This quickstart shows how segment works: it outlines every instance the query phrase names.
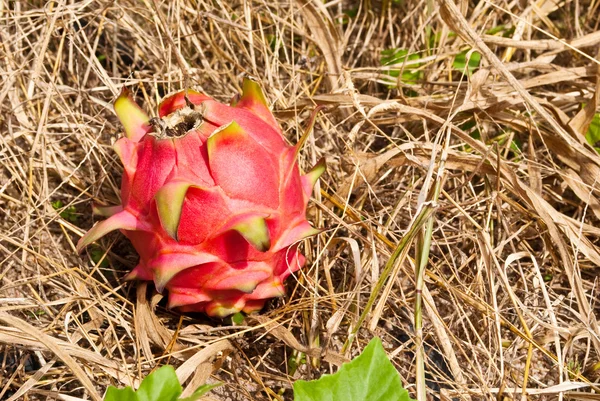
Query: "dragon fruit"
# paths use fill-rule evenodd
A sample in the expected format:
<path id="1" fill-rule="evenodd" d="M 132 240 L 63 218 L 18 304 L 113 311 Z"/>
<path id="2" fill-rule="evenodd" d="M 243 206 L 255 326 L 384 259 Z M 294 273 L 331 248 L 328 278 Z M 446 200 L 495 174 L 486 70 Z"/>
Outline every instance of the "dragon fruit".
<path id="1" fill-rule="evenodd" d="M 115 111 L 124 128 L 125 136 L 115 143 L 114 148 L 124 166 L 121 190 L 122 205 L 95 209 L 96 213 L 109 218 L 95 224 L 76 244 L 79 251 L 109 232 L 119 229 L 132 243 L 140 257 L 139 263 L 126 279 L 153 280 L 158 291 L 168 290 L 168 306 L 185 311 L 204 312 L 211 316 L 223 317 L 240 311 L 249 312 L 260 310 L 267 299 L 284 295 L 284 279 L 304 265 L 305 258 L 297 251 L 298 241 L 317 232 L 305 218 L 307 204 L 314 185 L 326 167 L 322 161 L 305 175 L 300 175 L 296 159 L 299 149 L 286 144 L 281 130 L 269 109 L 262 91 L 256 82 L 246 79 L 243 84 L 243 94 L 234 98 L 230 106 L 218 102 L 206 95 L 190 90 L 180 92 L 165 98 L 159 106 L 158 118 L 150 119 L 125 89 L 115 102 Z"/>

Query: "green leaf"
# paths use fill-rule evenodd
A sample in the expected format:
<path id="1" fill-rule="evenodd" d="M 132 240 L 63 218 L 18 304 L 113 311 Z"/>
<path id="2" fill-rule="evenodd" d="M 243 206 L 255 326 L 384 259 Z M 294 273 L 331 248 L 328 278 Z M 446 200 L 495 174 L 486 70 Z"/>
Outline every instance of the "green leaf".
<path id="1" fill-rule="evenodd" d="M 315 381 L 308 382 L 299 380 L 294 383 L 294 401 L 336 401 L 340 400 L 349 401 L 411 401 L 408 392 L 403 387 L 398 373 L 388 358 L 379 339 L 374 337 L 361 354 L 352 361 L 343 365 L 338 372 L 332 375 L 326 375 Z"/>
<path id="2" fill-rule="evenodd" d="M 275 51 L 277 43 L 277 36 L 276 36 L 272 34 L 266 34 L 265 37 L 266 43 L 267 41 L 269 48 L 272 50 L 270 51 Z"/>
<path id="3" fill-rule="evenodd" d="M 392 69 L 387 73 L 392 77 L 400 77 L 401 82 L 408 84 L 416 84 L 423 76 L 423 72 L 419 68 L 423 63 L 412 63 L 409 65 L 402 65 L 407 62 L 420 59 L 419 55 L 415 53 L 409 54 L 408 49 L 402 49 L 394 48 L 392 49 L 381 50 L 380 65 L 385 66 L 398 65 L 399 69 Z"/>
<path id="4" fill-rule="evenodd" d="M 108 388 L 104 401 L 176 401 L 181 393 L 182 389 L 173 367 L 168 365 L 160 368 L 147 376 L 142 382 L 136 393 L 130 386 L 123 389 L 118 389 L 112 386 Z"/>
<path id="5" fill-rule="evenodd" d="M 593 146 L 598 146 L 600 141 L 600 113 L 596 113 L 594 116 L 585 136 L 588 143 Z"/>
<path id="6" fill-rule="evenodd" d="M 182 388 L 176 375 L 175 370 L 172 366 L 167 365 L 160 368 L 147 376 L 142 382 L 136 393 L 139 401 L 176 401 L 182 392 Z"/>
<path id="7" fill-rule="evenodd" d="M 345 11 L 344 12 L 345 16 L 350 19 L 353 18 L 355 18 L 358 14 L 358 7 L 354 7 L 350 9 Z"/>
<path id="8" fill-rule="evenodd" d="M 241 325 L 244 323 L 245 317 L 243 313 L 239 312 L 235 314 L 231 316 L 231 318 L 233 325 Z"/>
<path id="9" fill-rule="evenodd" d="M 110 386 L 107 390 L 104 401 L 138 401 L 137 395 L 131 387 L 127 387 L 123 389 L 118 389 L 112 386 Z"/>
<path id="10" fill-rule="evenodd" d="M 59 213 L 62 218 L 73 223 L 77 223 L 78 217 L 76 213 L 76 209 L 73 205 L 63 208 L 64 204 L 61 200 L 57 200 L 50 203 L 55 210 L 64 209 Z"/>
<path id="11" fill-rule="evenodd" d="M 106 257 L 104 257 L 105 252 L 101 249 L 97 247 L 93 247 L 89 253 L 92 260 L 97 266 L 100 262 L 99 267 L 104 268 L 108 267 L 109 265 L 108 261 L 107 261 Z"/>
<path id="12" fill-rule="evenodd" d="M 510 147 L 511 150 L 517 155 L 522 153 L 522 148 L 523 146 L 521 141 L 519 138 L 515 137 L 511 142 Z"/>
<path id="13" fill-rule="evenodd" d="M 306 357 L 304 353 L 294 350 L 293 350 L 291 355 L 288 360 L 288 373 L 291 377 L 292 376 L 294 375 L 299 366 L 306 364 Z"/>
<path id="14" fill-rule="evenodd" d="M 222 383 L 216 383 L 214 384 L 205 384 L 196 389 L 192 395 L 188 397 L 179 399 L 179 401 L 195 401 L 199 399 L 199 398 L 211 390 L 222 385 Z"/>
<path id="15" fill-rule="evenodd" d="M 142 382 L 136 392 L 129 386 L 123 389 L 118 389 L 112 386 L 109 387 L 105 396 L 104 401 L 195 401 L 212 389 L 221 385 L 221 383 L 203 385 L 196 389 L 194 393 L 188 397 L 180 399 L 178 397 L 182 394 L 182 389 L 173 367 L 168 365 L 160 368 L 147 376 Z"/>
<path id="16" fill-rule="evenodd" d="M 470 75 L 479 67 L 481 59 L 481 54 L 475 51 L 470 53 L 469 58 L 467 62 L 467 55 L 469 52 L 469 50 L 464 50 L 455 56 L 453 64 L 454 69 L 460 72 L 465 72 L 465 68 L 467 74 Z"/>
<path id="17" fill-rule="evenodd" d="M 495 35 L 499 33 L 507 30 L 507 26 L 505 25 L 499 25 L 488 29 L 485 33 L 488 35 Z"/>

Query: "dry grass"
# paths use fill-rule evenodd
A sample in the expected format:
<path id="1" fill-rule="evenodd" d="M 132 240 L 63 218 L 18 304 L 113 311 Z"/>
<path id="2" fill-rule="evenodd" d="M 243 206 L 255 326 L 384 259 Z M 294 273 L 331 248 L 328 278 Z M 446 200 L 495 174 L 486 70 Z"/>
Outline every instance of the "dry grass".
<path id="1" fill-rule="evenodd" d="M 428 395 L 434 399 L 597 399 L 600 385 L 599 275 L 600 257 L 600 158 L 583 136 L 597 107 L 600 6 L 598 1 L 478 2 L 459 1 L 462 12 L 450 1 L 233 1 L 5 1 L 0 1 L 1 70 L 0 96 L 0 399 L 100 399 L 108 385 L 133 385 L 157 366 L 174 363 L 186 386 L 218 379 L 226 384 L 210 396 L 215 400 L 291 400 L 293 380 L 319 377 L 358 353 L 371 337 L 380 335 L 405 383 L 413 384 L 422 337 Z M 248 317 L 242 327 L 167 310 L 151 286 L 121 281 L 138 257 L 123 236 L 112 234 L 79 258 L 73 245 L 92 224 L 91 202 L 118 203 L 121 167 L 111 146 L 121 130 L 110 105 L 122 86 L 130 87 L 151 111 L 163 94 L 191 85 L 225 102 L 239 90 L 243 73 L 258 77 L 290 142 L 297 142 L 315 104 L 326 105 L 300 157 L 305 170 L 325 155 L 329 166 L 310 208 L 311 221 L 326 231 L 303 245 L 309 262 L 303 271 L 288 282 L 288 297 L 272 301 L 260 316 Z M 421 257 L 425 255 L 423 329 L 414 331 L 416 275 Z M 452 67 L 456 55 L 472 48 L 482 53 L 482 68 L 468 76 Z M 405 248 L 397 249 L 422 210 L 434 210 L 430 237 L 423 230 Z M 380 51 L 397 47 L 417 55 L 408 62 L 382 67 Z M 391 78 L 390 69 L 416 73 L 414 83 Z M 306 360 L 294 373 L 289 363 Z"/>

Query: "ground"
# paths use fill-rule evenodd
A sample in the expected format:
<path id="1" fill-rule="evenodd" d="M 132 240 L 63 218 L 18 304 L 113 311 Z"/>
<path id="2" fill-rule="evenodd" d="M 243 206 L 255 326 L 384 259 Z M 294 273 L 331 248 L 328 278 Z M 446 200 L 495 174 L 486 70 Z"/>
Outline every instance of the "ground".
<path id="1" fill-rule="evenodd" d="M 439 1 L 222 1 L 193 0 L 103 1 L 0 1 L 1 71 L 0 108 L 0 400 L 100 399 L 108 386 L 134 385 L 159 365 L 174 364 L 188 388 L 206 382 L 224 382 L 207 400 L 293 400 L 292 382 L 331 373 L 360 352 L 371 338 L 379 336 L 413 398 L 474 400 L 519 399 L 593 399 L 600 389 L 600 313 L 598 281 L 600 270 L 600 157 L 594 145 L 600 140 L 599 90 L 600 3 L 593 1 L 541 2 Z M 309 220 L 323 232 L 301 243 L 307 266 L 287 281 L 287 296 L 270 301 L 263 310 L 239 323 L 170 311 L 152 285 L 122 280 L 137 262 L 137 254 L 122 234 L 112 233 L 78 256 L 74 244 L 99 218 L 91 215 L 92 203 L 118 204 L 122 167 L 111 145 L 123 132 L 111 104 L 125 86 L 151 115 L 164 94 L 191 87 L 226 103 L 240 91 L 244 75 L 254 77 L 263 88 L 269 104 L 291 145 L 300 140 L 317 105 L 322 105 L 313 130 L 298 156 L 303 172 L 325 156 L 328 165 L 309 206 Z M 426 374 L 416 374 L 422 360 Z"/>

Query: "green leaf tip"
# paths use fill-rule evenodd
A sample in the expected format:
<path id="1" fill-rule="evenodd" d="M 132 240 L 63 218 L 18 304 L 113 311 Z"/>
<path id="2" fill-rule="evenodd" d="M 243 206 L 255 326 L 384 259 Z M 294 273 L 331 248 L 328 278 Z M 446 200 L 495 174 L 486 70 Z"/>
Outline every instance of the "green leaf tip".
<path id="1" fill-rule="evenodd" d="M 242 93 L 241 97 L 239 101 L 243 101 L 256 102 L 260 103 L 266 107 L 268 107 L 267 102 L 261 87 L 257 82 L 250 78 L 246 77 L 243 81 L 242 89 Z"/>
<path id="2" fill-rule="evenodd" d="M 114 108 L 117 116 L 123 125 L 125 132 L 125 136 L 130 140 L 134 142 L 140 141 L 145 134 L 149 132 L 152 128 L 149 124 L 149 117 L 134 101 L 129 91 L 126 87 L 123 87 L 121 94 L 116 100 L 114 104 Z"/>
<path id="3" fill-rule="evenodd" d="M 326 170 L 326 159 L 322 157 L 318 162 L 307 174 L 301 177 L 301 179 L 304 191 L 307 196 L 310 196 L 315 185 L 318 180 L 321 176 Z"/>
<path id="4" fill-rule="evenodd" d="M 232 228 L 242 235 L 253 247 L 262 252 L 266 252 L 271 246 L 268 226 L 263 216 L 251 216 L 234 225 Z"/>
<path id="5" fill-rule="evenodd" d="M 320 379 L 310 382 L 299 380 L 294 383 L 294 401 L 332 401 L 336 400 L 353 401 L 414 401 L 409 396 L 407 390 L 403 388 L 398 372 L 389 360 L 379 339 L 374 337 L 360 355 L 350 362 L 343 365 L 336 374 L 324 375 Z"/>
<path id="6" fill-rule="evenodd" d="M 245 138 L 249 135 L 234 121 L 233 121 L 228 124 L 221 127 L 213 132 L 207 141 L 207 148 L 209 161 L 211 159 L 211 155 L 214 155 L 218 151 L 221 146 L 230 142 L 234 142 L 241 139 Z"/>
<path id="7" fill-rule="evenodd" d="M 181 217 L 183 204 L 187 191 L 191 185 L 190 183 L 182 181 L 172 181 L 161 187 L 155 196 L 156 206 L 161 224 L 170 237 L 177 240 L 177 232 Z"/>
<path id="8" fill-rule="evenodd" d="M 321 158 L 317 163 L 306 175 L 307 178 L 310 183 L 314 186 L 321 175 L 325 172 L 327 167 L 325 158 Z"/>

